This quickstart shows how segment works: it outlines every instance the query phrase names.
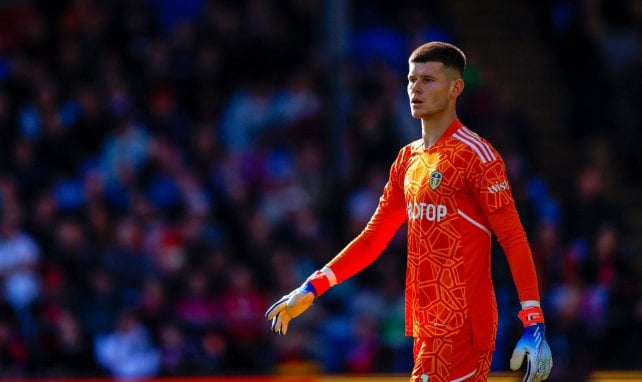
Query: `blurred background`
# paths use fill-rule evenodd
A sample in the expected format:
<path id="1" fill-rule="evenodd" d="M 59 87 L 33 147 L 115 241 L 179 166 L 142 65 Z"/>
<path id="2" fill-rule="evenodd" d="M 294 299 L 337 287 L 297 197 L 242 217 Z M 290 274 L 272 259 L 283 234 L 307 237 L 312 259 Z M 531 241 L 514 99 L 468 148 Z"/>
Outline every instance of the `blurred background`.
<path id="1" fill-rule="evenodd" d="M 271 334 L 262 314 L 270 304 L 324 264 L 361 230 L 374 210 L 393 159 L 404 144 L 421 136 L 419 123 L 411 118 L 405 91 L 408 54 L 423 41 L 440 40 L 460 45 L 469 58 L 464 95 L 459 100 L 459 119 L 495 145 L 504 156 L 516 201 L 533 249 L 555 365 L 551 381 L 585 381 L 594 370 L 642 370 L 642 255 L 642 0 L 418 0 L 393 2 L 380 0 L 180 0 L 4 0 L 0 2 L 0 377 L 175 376 L 305 374 L 408 374 L 412 366 L 411 340 L 403 336 L 403 297 L 406 235 L 402 228 L 376 263 L 355 277 L 329 292 L 292 325 L 286 338 Z M 493 250 L 493 268 L 500 315 L 500 327 L 492 372 L 507 371 L 512 347 L 521 334 L 518 299 L 502 250 Z"/>

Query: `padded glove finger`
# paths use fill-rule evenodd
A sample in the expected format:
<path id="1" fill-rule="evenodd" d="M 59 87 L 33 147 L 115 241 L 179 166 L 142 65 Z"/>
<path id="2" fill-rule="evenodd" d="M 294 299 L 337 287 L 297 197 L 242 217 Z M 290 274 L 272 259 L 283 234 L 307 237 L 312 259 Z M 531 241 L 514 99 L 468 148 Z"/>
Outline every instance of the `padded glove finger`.
<path id="1" fill-rule="evenodd" d="M 267 320 L 272 320 L 271 330 L 276 333 L 283 335 L 287 333 L 289 322 L 294 318 L 300 315 L 312 305 L 315 297 L 314 291 L 307 282 L 300 287 L 296 289 L 289 294 L 284 296 L 272 305 L 267 311 L 265 315 Z"/>

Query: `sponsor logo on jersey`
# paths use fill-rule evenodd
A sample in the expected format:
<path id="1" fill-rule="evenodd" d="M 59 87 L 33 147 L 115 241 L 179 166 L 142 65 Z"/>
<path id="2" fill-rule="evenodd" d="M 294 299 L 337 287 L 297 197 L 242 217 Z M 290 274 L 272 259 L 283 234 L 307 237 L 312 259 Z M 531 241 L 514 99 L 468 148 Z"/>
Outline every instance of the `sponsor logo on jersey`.
<path id="1" fill-rule="evenodd" d="M 440 184 L 443 178 L 443 176 L 441 172 L 434 170 L 430 175 L 429 185 L 432 190 L 435 190 Z"/>
<path id="2" fill-rule="evenodd" d="M 510 188 L 508 180 L 503 180 L 505 181 L 498 182 L 488 187 L 488 191 L 491 193 L 495 193 L 507 190 L 511 189 Z"/>
<path id="3" fill-rule="evenodd" d="M 408 220 L 422 220 L 435 221 L 440 222 L 447 214 L 447 207 L 444 205 L 437 205 L 429 203 L 408 203 L 407 206 Z"/>

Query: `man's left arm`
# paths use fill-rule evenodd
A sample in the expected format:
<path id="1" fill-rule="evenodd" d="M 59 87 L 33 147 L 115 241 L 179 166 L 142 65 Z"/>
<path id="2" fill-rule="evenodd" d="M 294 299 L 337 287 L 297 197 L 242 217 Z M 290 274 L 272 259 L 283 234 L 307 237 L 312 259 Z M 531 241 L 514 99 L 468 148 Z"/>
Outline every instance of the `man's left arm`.
<path id="1" fill-rule="evenodd" d="M 522 309 L 518 315 L 524 326 L 524 334 L 517 343 L 510 361 L 511 369 L 516 370 L 520 368 L 525 357 L 527 357 L 526 373 L 524 377 L 525 382 L 535 382 L 545 380 L 550 373 L 552 366 L 552 357 L 550 349 L 545 337 L 545 329 L 544 318 L 540 303 L 539 291 L 536 271 L 527 237 L 514 204 L 510 203 L 492 212 L 487 216 L 494 232 L 506 255 L 517 290 Z"/>
<path id="2" fill-rule="evenodd" d="M 535 301 L 540 300 L 537 276 L 530 247 L 528 242 L 527 237 L 514 204 L 510 203 L 490 213 L 487 217 L 494 233 L 503 250 L 506 255 L 517 291 L 520 302 Z"/>

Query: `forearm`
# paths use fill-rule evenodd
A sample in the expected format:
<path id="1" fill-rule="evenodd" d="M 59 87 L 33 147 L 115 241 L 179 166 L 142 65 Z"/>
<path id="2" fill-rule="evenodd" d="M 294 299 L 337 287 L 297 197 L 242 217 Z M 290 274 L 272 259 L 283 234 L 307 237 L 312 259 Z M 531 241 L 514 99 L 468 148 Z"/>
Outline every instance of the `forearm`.
<path id="1" fill-rule="evenodd" d="M 520 302 L 527 302 L 534 301 L 539 302 L 540 298 L 536 271 L 526 234 L 520 220 L 515 206 L 511 204 L 504 207 L 496 211 L 489 215 L 489 220 L 500 244 L 506 255 L 514 282 L 517 289 Z"/>
<path id="2" fill-rule="evenodd" d="M 406 215 L 405 210 L 397 210 L 391 209 L 380 206 L 362 232 L 320 270 L 314 273 L 309 279 L 315 287 L 317 295 L 321 295 L 331 287 L 348 279 L 363 270 L 378 258 L 401 225 L 405 221 Z"/>
<path id="3" fill-rule="evenodd" d="M 326 265 L 333 270 L 338 283 L 348 279 L 363 270 L 378 258 L 394 235 L 398 227 L 374 230 L 366 228 L 335 257 Z"/>

